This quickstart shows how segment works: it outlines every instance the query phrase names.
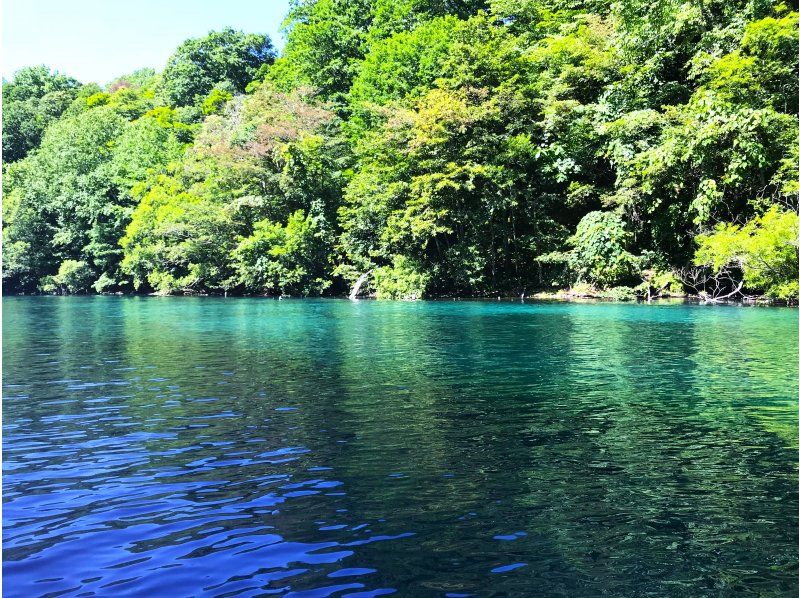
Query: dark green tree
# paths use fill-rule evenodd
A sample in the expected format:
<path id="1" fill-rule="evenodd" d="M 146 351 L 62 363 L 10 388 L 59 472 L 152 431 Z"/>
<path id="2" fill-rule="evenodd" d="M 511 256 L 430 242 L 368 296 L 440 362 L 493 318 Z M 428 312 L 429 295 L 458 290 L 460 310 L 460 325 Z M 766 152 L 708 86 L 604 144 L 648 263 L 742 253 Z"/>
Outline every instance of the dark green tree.
<path id="1" fill-rule="evenodd" d="M 186 106 L 200 103 L 217 84 L 226 83 L 236 92 L 243 92 L 248 84 L 255 79 L 261 67 L 272 63 L 275 58 L 275 51 L 269 36 L 261 34 L 247 34 L 227 28 L 220 31 L 212 31 L 206 37 L 190 39 L 182 43 L 169 59 L 161 77 L 158 89 L 168 103 L 174 106 Z"/>
<path id="2" fill-rule="evenodd" d="M 3 114 L 3 162 L 10 163 L 25 157 L 28 152 L 38 147 L 43 133 L 49 124 L 57 120 L 70 105 L 76 96 L 80 84 L 77 80 L 56 72 L 52 72 L 45 66 L 23 68 L 16 72 L 10 82 L 3 81 L 2 92 Z"/>

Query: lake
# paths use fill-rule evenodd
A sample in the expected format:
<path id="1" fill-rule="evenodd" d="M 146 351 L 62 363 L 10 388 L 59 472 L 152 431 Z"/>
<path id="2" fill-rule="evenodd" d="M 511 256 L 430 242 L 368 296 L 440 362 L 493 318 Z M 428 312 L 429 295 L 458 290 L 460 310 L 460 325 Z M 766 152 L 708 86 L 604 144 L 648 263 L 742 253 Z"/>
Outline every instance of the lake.
<path id="1" fill-rule="evenodd" d="M 381 596 L 641 596 L 796 595 L 798 559 L 797 387 L 798 317 L 797 309 L 657 304 L 480 302 L 476 301 L 404 302 L 134 297 L 8 297 L 3 299 L 3 596 Z"/>

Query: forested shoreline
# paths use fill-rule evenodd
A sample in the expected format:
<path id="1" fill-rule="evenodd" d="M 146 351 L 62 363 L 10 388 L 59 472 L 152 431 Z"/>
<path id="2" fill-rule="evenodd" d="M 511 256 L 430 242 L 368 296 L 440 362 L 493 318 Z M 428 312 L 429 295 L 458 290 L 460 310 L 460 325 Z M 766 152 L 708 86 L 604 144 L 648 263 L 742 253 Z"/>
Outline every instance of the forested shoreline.
<path id="1" fill-rule="evenodd" d="M 147 68 L 121 77 L 104 87 L 39 67 L 24 68 L 3 84 L 3 292 L 8 293 L 153 292 L 163 294 L 343 295 L 365 273 L 364 292 L 383 298 L 516 295 L 561 289 L 622 299 L 691 293 L 710 299 L 760 297 L 795 303 L 798 296 L 798 20 L 796 4 L 755 0 L 631 2 L 536 0 L 294 0 L 284 23 L 288 42 L 280 56 L 267 35 L 224 29 L 181 43 L 160 73 Z"/>

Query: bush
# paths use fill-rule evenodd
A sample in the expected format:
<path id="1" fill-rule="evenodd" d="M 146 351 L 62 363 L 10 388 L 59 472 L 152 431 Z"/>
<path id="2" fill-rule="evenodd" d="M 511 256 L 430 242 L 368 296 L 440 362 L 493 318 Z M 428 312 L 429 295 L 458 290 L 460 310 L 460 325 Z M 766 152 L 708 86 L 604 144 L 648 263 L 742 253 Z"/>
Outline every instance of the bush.
<path id="1" fill-rule="evenodd" d="M 683 284 L 674 271 L 655 268 L 641 271 L 643 282 L 636 286 L 633 290 L 642 296 L 652 298 L 662 296 L 678 296 L 684 294 Z"/>
<path id="2" fill-rule="evenodd" d="M 542 263 L 564 263 L 573 277 L 573 287 L 581 282 L 605 288 L 625 282 L 632 282 L 636 277 L 640 260 L 626 249 L 630 235 L 625 229 L 623 219 L 615 213 L 595 211 L 587 214 L 579 223 L 574 234 L 566 242 L 573 248 L 565 252 L 557 252 L 544 255 L 537 259 Z"/>
<path id="3" fill-rule="evenodd" d="M 733 269 L 741 272 L 741 279 L 748 290 L 762 292 L 769 297 L 785 300 L 796 300 L 798 296 L 798 213 L 784 211 L 774 205 L 770 210 L 741 226 L 734 224 L 719 224 L 713 233 L 697 236 L 698 247 L 694 259 L 696 265 L 706 267 L 717 273 L 727 269 Z"/>
<path id="4" fill-rule="evenodd" d="M 425 295 L 427 286 L 429 282 L 429 275 L 422 271 L 418 263 L 404 256 L 396 255 L 393 261 L 393 265 L 376 268 L 373 276 L 377 299 L 398 299 L 411 300 L 422 299 Z"/>
<path id="5" fill-rule="evenodd" d="M 594 211 L 587 214 L 579 223 L 575 233 L 567 242 L 574 248 L 568 254 L 568 266 L 578 275 L 578 279 L 594 283 L 604 287 L 611 286 L 617 283 L 629 280 L 636 274 L 637 259 L 625 249 L 631 235 L 625 230 L 622 218 L 615 213 Z"/>
<path id="6" fill-rule="evenodd" d="M 105 272 L 91 285 L 97 293 L 102 293 L 108 291 L 113 288 L 120 284 L 106 273 Z"/>
<path id="7" fill-rule="evenodd" d="M 238 275 L 238 280 L 249 292 L 293 294 L 305 296 L 318 296 L 330 285 L 327 268 L 330 264 L 330 249 L 326 234 L 319 219 L 311 216 L 306 217 L 301 209 L 289 217 L 286 226 L 266 220 L 256 223 L 253 235 L 242 239 L 234 252 L 235 267 Z"/>
<path id="8" fill-rule="evenodd" d="M 45 277 L 40 281 L 40 290 L 47 292 L 58 292 L 66 294 L 72 294 L 86 292 L 90 287 L 95 276 L 95 274 L 90 266 L 82 261 L 70 260 L 66 260 L 61 263 L 57 275 Z"/>
<path id="9" fill-rule="evenodd" d="M 635 291 L 633 288 L 625 286 L 618 286 L 607 289 L 601 296 L 615 301 L 631 301 L 637 298 Z"/>
<path id="10" fill-rule="evenodd" d="M 202 103 L 201 108 L 202 114 L 205 115 L 217 114 L 221 112 L 226 103 L 233 98 L 233 94 L 228 91 L 217 87 L 212 90 Z"/>

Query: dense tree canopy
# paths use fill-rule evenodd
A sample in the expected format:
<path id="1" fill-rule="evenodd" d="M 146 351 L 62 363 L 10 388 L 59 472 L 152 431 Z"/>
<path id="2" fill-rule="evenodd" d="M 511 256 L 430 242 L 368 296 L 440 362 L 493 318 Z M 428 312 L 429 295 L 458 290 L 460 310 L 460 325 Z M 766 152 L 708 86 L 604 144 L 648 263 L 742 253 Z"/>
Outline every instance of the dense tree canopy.
<path id="1" fill-rule="evenodd" d="M 212 91 L 215 85 L 221 85 L 235 92 L 243 92 L 248 84 L 256 77 L 262 67 L 273 63 L 275 53 L 271 41 L 267 35 L 247 34 L 228 28 L 221 31 L 209 33 L 206 37 L 188 40 L 182 43 L 169 59 L 161 77 L 158 89 L 168 103 L 177 106 L 184 106 L 196 103 Z"/>
<path id="2" fill-rule="evenodd" d="M 147 69 L 120 77 L 104 90 L 37 67 L 20 71 L 4 87 L 4 279 L 6 291 L 71 292 L 133 290 L 167 293 L 206 292 L 307 295 L 343 293 L 362 274 L 369 273 L 365 287 L 380 297 L 517 294 L 580 284 L 625 295 L 684 289 L 714 297 L 733 293 L 797 299 L 798 86 L 797 13 L 783 3 L 766 0 L 629 2 L 541 0 L 295 0 L 284 24 L 289 41 L 278 60 L 268 37 L 228 29 L 182 43 L 160 74 Z"/>
<path id="3" fill-rule="evenodd" d="M 44 66 L 22 68 L 16 73 L 12 82 L 4 82 L 2 90 L 3 118 L 3 159 L 6 163 L 15 161 L 25 157 L 28 152 L 39 145 L 44 130 L 66 110 L 74 99 L 80 84 L 74 79 L 58 73 L 52 73 Z"/>

